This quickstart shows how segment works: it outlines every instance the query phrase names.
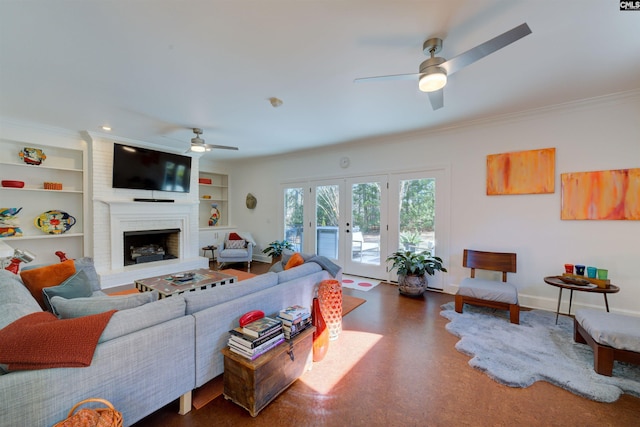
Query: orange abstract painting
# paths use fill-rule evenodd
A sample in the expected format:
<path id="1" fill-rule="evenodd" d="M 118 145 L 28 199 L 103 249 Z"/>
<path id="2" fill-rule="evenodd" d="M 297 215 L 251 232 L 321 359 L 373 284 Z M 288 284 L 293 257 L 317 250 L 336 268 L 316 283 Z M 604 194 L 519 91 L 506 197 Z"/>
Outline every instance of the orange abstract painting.
<path id="1" fill-rule="evenodd" d="M 555 161 L 555 148 L 487 155 L 487 195 L 533 194 L 548 193 L 554 193 Z"/>
<path id="2" fill-rule="evenodd" d="M 640 220 L 640 168 L 589 172 L 566 173 L 561 175 L 562 189 L 562 200 L 561 219 L 574 220 Z"/>

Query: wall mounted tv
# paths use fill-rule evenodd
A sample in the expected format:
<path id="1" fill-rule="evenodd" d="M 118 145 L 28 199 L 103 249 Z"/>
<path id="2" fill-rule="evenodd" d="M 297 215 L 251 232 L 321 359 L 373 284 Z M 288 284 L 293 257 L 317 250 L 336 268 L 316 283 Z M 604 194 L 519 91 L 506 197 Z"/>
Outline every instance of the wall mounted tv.
<path id="1" fill-rule="evenodd" d="M 113 188 L 134 189 L 189 193 L 192 157 L 143 148 L 114 143 L 112 184 Z"/>

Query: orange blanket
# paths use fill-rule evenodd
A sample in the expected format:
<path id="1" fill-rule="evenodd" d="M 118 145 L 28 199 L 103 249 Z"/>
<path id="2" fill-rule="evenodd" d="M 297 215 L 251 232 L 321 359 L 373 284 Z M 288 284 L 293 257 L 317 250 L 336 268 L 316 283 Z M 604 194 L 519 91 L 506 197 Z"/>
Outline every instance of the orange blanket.
<path id="1" fill-rule="evenodd" d="M 59 319 L 50 312 L 39 312 L 26 315 L 3 328 L 0 332 L 0 363 L 7 364 L 10 371 L 19 370 L 45 369 L 63 367 L 84 367 L 90 365 L 100 336 L 116 309 L 104 313 L 71 319 Z"/>

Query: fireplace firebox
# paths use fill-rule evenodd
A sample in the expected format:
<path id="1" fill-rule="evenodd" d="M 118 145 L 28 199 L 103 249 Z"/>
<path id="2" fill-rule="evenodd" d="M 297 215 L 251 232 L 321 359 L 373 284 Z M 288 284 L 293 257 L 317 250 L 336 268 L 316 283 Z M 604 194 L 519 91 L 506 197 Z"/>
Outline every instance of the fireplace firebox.
<path id="1" fill-rule="evenodd" d="M 178 258 L 180 251 L 180 229 L 163 229 L 159 230 L 126 231 L 123 233 L 124 249 L 124 266 Z"/>

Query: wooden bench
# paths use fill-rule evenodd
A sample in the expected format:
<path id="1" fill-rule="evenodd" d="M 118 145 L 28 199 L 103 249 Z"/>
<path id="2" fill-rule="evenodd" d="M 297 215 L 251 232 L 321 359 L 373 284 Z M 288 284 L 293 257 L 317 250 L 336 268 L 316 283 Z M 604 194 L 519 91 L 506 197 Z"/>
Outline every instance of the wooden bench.
<path id="1" fill-rule="evenodd" d="M 517 289 L 511 284 L 507 282 L 507 272 L 516 273 L 516 253 L 490 252 L 465 249 L 463 255 L 463 266 L 471 269 L 470 278 L 463 279 L 455 296 L 455 311 L 462 314 L 464 304 L 477 305 L 510 311 L 510 323 L 519 324 L 519 308 Z M 502 272 L 502 281 L 475 279 L 475 273 L 476 269 Z"/>
<path id="2" fill-rule="evenodd" d="M 589 309 L 581 309 L 576 311 L 574 322 L 574 341 L 588 345 L 592 348 L 594 355 L 594 370 L 600 375 L 612 376 L 613 366 L 615 360 L 629 363 L 640 364 L 640 318 Z"/>

